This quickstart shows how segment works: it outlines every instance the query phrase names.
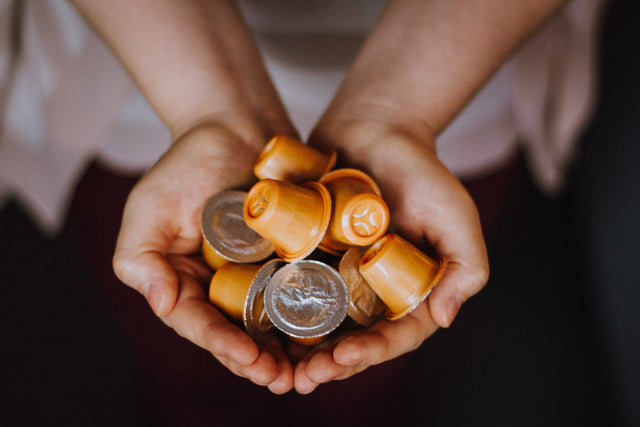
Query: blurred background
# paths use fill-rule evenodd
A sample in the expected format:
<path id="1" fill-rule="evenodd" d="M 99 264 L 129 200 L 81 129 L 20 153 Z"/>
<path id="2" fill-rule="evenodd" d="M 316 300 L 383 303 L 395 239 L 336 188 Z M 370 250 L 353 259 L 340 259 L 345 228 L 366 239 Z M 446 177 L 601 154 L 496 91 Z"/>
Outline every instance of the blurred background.
<path id="1" fill-rule="evenodd" d="M 599 88 L 595 111 L 580 139 L 565 191 L 552 198 L 541 193 L 531 179 L 521 154 L 506 168 L 463 181 L 479 206 L 490 256 L 491 277 L 485 289 L 466 303 L 452 326 L 433 335 L 417 351 L 371 369 L 351 379 L 322 386 L 308 397 L 291 393 L 280 397 L 229 374 L 206 352 L 185 341 L 155 318 L 142 297 L 117 281 L 111 270 L 111 258 L 126 196 L 140 174 L 115 171 L 105 161 L 93 160 L 78 176 L 60 228 L 45 228 L 36 219 L 32 208 L 15 196 L 6 195 L 0 207 L 0 425 L 242 425 L 257 422 L 269 425 L 394 424 L 447 426 L 640 425 L 640 230 L 640 33 L 637 1 L 608 1 L 599 35 Z M 5 48 L 21 38 L 9 29 L 13 11 L 3 14 Z M 5 99 L 12 86 L 4 84 L 2 94 Z M 29 111 L 22 111 L 21 120 L 30 121 Z M 5 76 L 10 74 L 10 63 L 4 62 Z M 17 166 L 26 169 L 37 167 L 26 163 Z"/>

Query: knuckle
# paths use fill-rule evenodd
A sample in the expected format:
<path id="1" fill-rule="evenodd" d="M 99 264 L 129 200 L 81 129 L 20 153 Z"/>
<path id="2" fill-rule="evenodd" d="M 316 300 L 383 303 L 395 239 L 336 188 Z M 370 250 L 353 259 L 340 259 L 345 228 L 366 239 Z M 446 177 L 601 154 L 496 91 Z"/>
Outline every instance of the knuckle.
<path id="1" fill-rule="evenodd" d="M 486 285 L 489 279 L 490 273 L 490 269 L 489 264 L 485 262 L 475 268 L 475 274 L 473 280 L 475 286 L 474 288 L 479 291 L 481 289 Z"/>
<path id="2" fill-rule="evenodd" d="M 112 264 L 113 270 L 115 274 L 121 281 L 126 283 L 126 280 L 131 270 L 131 263 L 129 259 L 120 251 L 116 251 L 114 255 L 112 260 Z"/>
<path id="3" fill-rule="evenodd" d="M 489 274 L 489 270 L 488 265 L 473 267 L 473 271 L 469 271 L 464 285 L 458 288 L 458 296 L 461 297 L 463 302 L 466 301 L 474 295 L 481 291 L 488 282 Z"/>
<path id="4" fill-rule="evenodd" d="M 207 350 L 213 355 L 217 357 L 230 358 L 231 356 L 229 349 L 225 346 L 225 342 L 230 341 L 232 337 L 229 334 L 225 327 L 224 320 L 209 320 L 200 322 L 196 322 L 192 331 L 184 336 L 201 347 Z"/>
<path id="5" fill-rule="evenodd" d="M 416 319 L 414 326 L 413 340 L 412 340 L 410 345 L 408 351 L 413 351 L 419 348 L 431 333 L 430 329 L 428 326 L 427 322 L 421 322 Z"/>

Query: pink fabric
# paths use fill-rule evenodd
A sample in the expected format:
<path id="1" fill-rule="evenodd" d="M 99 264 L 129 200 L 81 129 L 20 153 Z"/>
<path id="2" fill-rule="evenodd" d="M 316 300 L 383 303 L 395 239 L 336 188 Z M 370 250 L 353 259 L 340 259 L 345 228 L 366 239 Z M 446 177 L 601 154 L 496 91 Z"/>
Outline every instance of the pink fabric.
<path id="1" fill-rule="evenodd" d="M 23 201 L 44 230 L 55 233 L 63 222 L 72 191 L 88 162 L 97 157 L 115 171 L 140 173 L 152 165 L 169 145 L 170 135 L 113 56 L 66 0 L 25 2 L 24 47 L 15 82 L 10 92 L 0 145 L 0 202 L 13 194 Z M 603 0 L 575 0 L 570 2 L 495 75 L 437 141 L 439 158 L 460 178 L 472 178 L 488 173 L 513 159 L 520 143 L 524 149 L 534 178 L 540 188 L 551 194 L 562 191 L 565 172 L 575 154 L 577 137 L 589 117 L 595 94 L 595 43 Z M 286 6 L 299 4 L 293 0 L 279 0 L 269 6 L 287 12 L 289 25 L 273 24 L 273 15 L 265 12 L 266 3 L 243 0 L 238 2 L 249 19 L 269 70 L 301 134 L 307 135 L 346 73 L 359 45 L 385 4 L 382 0 L 368 4 L 367 13 L 360 15 L 350 2 L 321 2 L 325 7 L 317 20 L 311 19 L 314 4 L 305 3 L 305 8 Z M 8 56 L 7 31 L 0 33 L 0 71 L 5 73 Z M 0 23 L 8 23 L 10 1 L 0 4 Z M 332 15 L 339 17 L 333 24 Z"/>

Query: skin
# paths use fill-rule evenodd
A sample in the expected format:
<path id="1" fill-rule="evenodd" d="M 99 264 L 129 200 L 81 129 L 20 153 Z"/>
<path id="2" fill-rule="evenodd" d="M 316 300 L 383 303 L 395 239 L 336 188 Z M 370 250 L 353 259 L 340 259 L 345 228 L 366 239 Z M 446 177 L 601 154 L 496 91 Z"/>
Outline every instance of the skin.
<path id="1" fill-rule="evenodd" d="M 430 247 L 449 261 L 446 273 L 426 301 L 402 320 L 394 322 L 383 321 L 369 329 L 345 337 L 334 346 L 310 353 L 295 366 L 295 389 L 301 393 L 309 393 L 322 383 L 346 378 L 371 366 L 387 361 L 416 348 L 438 328 L 450 326 L 462 304 L 486 285 L 489 273 L 488 259 L 476 208 L 466 190 L 438 159 L 435 152 L 435 138 L 453 119 L 520 42 L 561 5 L 562 1 L 431 1 L 392 1 L 360 52 L 347 77 L 311 136 L 309 143 L 323 150 L 336 149 L 343 162 L 368 172 L 376 179 L 400 234 L 421 248 Z"/>
<path id="2" fill-rule="evenodd" d="M 211 352 L 220 362 L 237 375 L 247 378 L 258 385 L 267 386 L 276 394 L 291 390 L 293 373 L 291 364 L 278 343 L 260 347 L 243 331 L 227 321 L 225 317 L 209 303 L 206 291 L 212 273 L 194 254 L 198 252 L 201 243 L 199 217 L 206 196 L 225 189 L 241 187 L 251 180 L 252 166 L 256 158 L 253 150 L 237 150 L 241 142 L 233 132 L 216 124 L 207 123 L 180 138 L 133 190 L 125 209 L 114 260 L 114 268 L 119 278 L 145 295 L 156 314 L 179 334 Z M 186 190 L 182 183 L 188 178 L 192 183 Z M 212 139 L 220 144 L 209 144 Z"/>
<path id="3" fill-rule="evenodd" d="M 173 135 L 172 147 L 134 188 L 126 204 L 113 262 L 118 278 L 144 295 L 155 313 L 176 332 L 209 351 L 231 371 L 279 394 L 295 388 L 299 393 L 309 393 L 322 383 L 345 378 L 416 348 L 439 327 L 449 327 L 463 303 L 485 285 L 489 272 L 487 256 L 475 205 L 458 180 L 437 160 L 434 139 L 524 38 L 560 6 L 561 0 L 431 0 L 392 0 L 361 51 L 348 75 L 308 142 L 322 150 L 336 149 L 341 163 L 367 171 L 378 182 L 398 232 L 423 249 L 429 247 L 449 260 L 447 271 L 428 299 L 402 320 L 394 322 L 382 321 L 370 328 L 338 337 L 333 345 L 313 350 L 274 341 L 259 346 L 211 305 L 204 292 L 211 272 L 196 256 L 200 245 L 199 215 L 206 199 L 218 191 L 246 186 L 253 180 L 252 167 L 265 142 L 276 133 L 297 136 L 235 5 L 231 1 L 113 0 L 109 2 L 74 0 L 77 7 L 113 49 Z"/>
<path id="4" fill-rule="evenodd" d="M 212 272 L 196 258 L 201 243 L 199 215 L 207 198 L 220 191 L 246 186 L 253 180 L 252 167 L 267 139 L 274 134 L 296 134 L 268 75 L 239 12 L 233 2 L 227 1 L 118 0 L 108 2 L 78 0 L 74 3 L 107 42 L 132 76 L 173 136 L 173 145 L 135 187 L 127 202 L 113 260 L 114 270 L 121 280 L 144 295 L 155 313 L 179 334 L 206 349 L 231 371 L 277 393 L 285 393 L 293 387 L 293 367 L 278 342 L 259 346 L 244 332 L 229 322 L 209 303 L 205 291 Z"/>

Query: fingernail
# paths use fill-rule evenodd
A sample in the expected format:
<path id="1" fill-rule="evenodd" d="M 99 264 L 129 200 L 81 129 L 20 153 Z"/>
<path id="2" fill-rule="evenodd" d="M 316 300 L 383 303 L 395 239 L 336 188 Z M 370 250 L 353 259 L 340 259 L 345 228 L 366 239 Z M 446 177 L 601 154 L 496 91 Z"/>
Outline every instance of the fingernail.
<path id="1" fill-rule="evenodd" d="M 464 300 L 458 296 L 455 296 L 450 298 L 446 306 L 445 311 L 443 316 L 443 320 L 445 325 L 450 326 L 457 314 Z"/>
<path id="2" fill-rule="evenodd" d="M 304 390 L 298 391 L 300 395 L 301 394 L 306 395 L 312 393 L 317 387 L 317 385 L 313 385 L 315 386 L 311 386 L 311 387 Z"/>
<path id="3" fill-rule="evenodd" d="M 144 295 L 148 302 L 151 307 L 156 314 L 159 313 L 163 306 L 163 302 L 164 300 L 163 295 L 158 286 L 153 284 L 149 284 L 145 289 Z"/>
<path id="4" fill-rule="evenodd" d="M 256 358 L 252 358 L 250 354 L 244 353 L 240 353 L 242 354 L 233 354 L 232 359 L 241 365 L 246 366 L 252 365 L 256 360 Z"/>
<path id="5" fill-rule="evenodd" d="M 336 364 L 337 363 L 344 366 L 352 366 L 360 364 L 362 361 L 361 357 L 352 355 L 346 357 L 339 361 L 336 360 Z"/>
<path id="6" fill-rule="evenodd" d="M 326 383 L 334 380 L 337 376 L 336 374 L 330 374 L 332 375 L 328 375 L 320 380 L 319 379 L 319 383 Z"/>

